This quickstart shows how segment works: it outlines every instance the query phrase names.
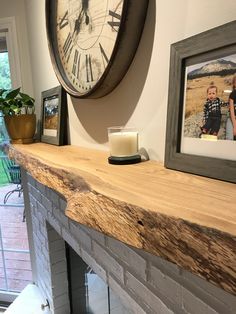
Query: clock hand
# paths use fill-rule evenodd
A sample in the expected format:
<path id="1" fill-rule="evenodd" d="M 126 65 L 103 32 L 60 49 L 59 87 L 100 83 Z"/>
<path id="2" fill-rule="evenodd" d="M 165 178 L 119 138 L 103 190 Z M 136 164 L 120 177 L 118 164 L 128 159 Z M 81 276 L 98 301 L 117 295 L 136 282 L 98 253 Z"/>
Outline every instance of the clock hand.
<path id="1" fill-rule="evenodd" d="M 85 21 L 86 25 L 88 25 L 90 21 L 89 17 L 87 12 L 89 7 L 89 0 L 82 0 L 82 9 L 85 15 Z"/>
<path id="2" fill-rule="evenodd" d="M 82 8 L 80 13 L 78 17 L 75 22 L 74 30 L 74 34 L 75 32 L 77 36 L 80 31 L 80 26 L 82 22 L 84 14 L 85 16 L 85 24 L 88 25 L 90 21 L 90 19 L 87 13 L 89 5 L 89 0 L 82 0 Z"/>
<path id="3" fill-rule="evenodd" d="M 88 15 L 86 11 L 85 14 L 85 21 L 86 25 L 88 25 L 90 20 Z"/>
<path id="4" fill-rule="evenodd" d="M 73 35 L 74 33 L 78 34 L 80 31 L 80 27 L 82 20 L 83 16 L 84 12 L 83 14 L 83 9 L 82 9 L 78 17 L 75 21 L 74 30 Z"/>
<path id="5" fill-rule="evenodd" d="M 82 9 L 85 13 L 88 9 L 89 0 L 82 0 Z"/>

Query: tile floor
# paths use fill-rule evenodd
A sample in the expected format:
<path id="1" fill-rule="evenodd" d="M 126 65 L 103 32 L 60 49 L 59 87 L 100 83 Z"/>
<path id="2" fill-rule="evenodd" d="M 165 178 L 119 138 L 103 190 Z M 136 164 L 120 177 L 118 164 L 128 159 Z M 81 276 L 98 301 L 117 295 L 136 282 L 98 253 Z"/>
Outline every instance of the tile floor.
<path id="1" fill-rule="evenodd" d="M 8 191 L 12 189 L 12 185 L 8 186 L 0 187 L 0 224 L 2 236 L 3 248 L 4 250 L 8 249 L 15 250 L 28 250 L 28 243 L 26 226 L 26 222 L 22 222 L 23 217 L 23 213 L 24 207 L 22 207 L 23 203 L 23 195 L 20 197 L 18 197 L 18 193 L 15 193 L 10 196 L 7 202 L 7 205 L 20 205 L 18 206 L 3 206 L 3 200 L 4 196 Z M 29 253 L 9 252 L 4 251 L 8 285 L 8 291 L 21 291 L 27 284 L 31 282 L 32 278 L 30 259 Z M 3 260 L 1 252 L 1 241 L 0 244 L 0 290 L 7 290 L 6 283 L 4 276 L 3 264 Z"/>

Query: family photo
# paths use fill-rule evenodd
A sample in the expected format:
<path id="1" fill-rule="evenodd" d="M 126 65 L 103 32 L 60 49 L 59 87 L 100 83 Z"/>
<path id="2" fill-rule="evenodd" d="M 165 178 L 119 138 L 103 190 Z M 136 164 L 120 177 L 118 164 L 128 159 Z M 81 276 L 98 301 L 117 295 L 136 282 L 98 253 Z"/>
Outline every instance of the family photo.
<path id="1" fill-rule="evenodd" d="M 228 56 L 200 63 L 186 67 L 185 98 L 184 125 L 184 137 L 197 138 L 208 140 L 236 140 L 236 53 Z"/>
<path id="2" fill-rule="evenodd" d="M 44 111 L 43 130 L 43 134 L 46 135 L 55 136 L 57 135 L 58 123 L 58 97 L 54 97 L 55 96 L 45 99 L 44 106 Z"/>

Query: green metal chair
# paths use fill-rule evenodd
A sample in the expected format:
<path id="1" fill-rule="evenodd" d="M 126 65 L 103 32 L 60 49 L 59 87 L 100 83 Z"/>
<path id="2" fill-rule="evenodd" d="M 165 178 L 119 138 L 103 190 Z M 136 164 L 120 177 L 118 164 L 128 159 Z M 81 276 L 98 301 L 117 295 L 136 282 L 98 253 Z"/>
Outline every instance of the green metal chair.
<path id="1" fill-rule="evenodd" d="M 14 189 L 7 192 L 4 197 L 4 204 L 6 204 L 9 198 L 12 194 L 16 192 L 18 193 L 18 197 L 20 197 L 23 191 L 23 188 L 21 182 L 21 177 L 20 166 L 16 164 L 14 160 L 10 159 L 6 156 L 2 156 L 1 159 L 2 165 L 9 182 L 10 183 L 15 184 L 16 186 Z M 23 222 L 25 219 L 25 212 L 23 215 Z"/>

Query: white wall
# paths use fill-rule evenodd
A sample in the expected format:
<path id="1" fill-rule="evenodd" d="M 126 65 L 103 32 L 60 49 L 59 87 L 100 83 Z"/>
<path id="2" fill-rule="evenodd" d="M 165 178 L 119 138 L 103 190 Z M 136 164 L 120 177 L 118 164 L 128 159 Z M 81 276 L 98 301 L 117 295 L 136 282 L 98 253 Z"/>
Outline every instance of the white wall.
<path id="1" fill-rule="evenodd" d="M 141 42 L 134 60 L 127 74 L 118 87 L 108 96 L 95 100 L 86 100 L 72 99 L 68 95 L 69 105 L 69 116 L 71 140 L 71 144 L 100 149 L 107 149 L 107 133 L 106 128 L 110 126 L 127 124 L 136 126 L 140 132 L 140 146 L 145 147 L 152 159 L 164 160 L 165 132 L 168 90 L 168 80 L 170 44 L 192 35 L 235 19 L 236 0 L 197 0 L 172 0 L 171 3 L 165 0 L 150 0 L 149 8 L 145 27 Z M 57 86 L 58 82 L 54 74 L 50 60 L 47 44 L 45 26 L 44 1 L 32 0 L 25 0 L 27 21 L 29 36 L 31 61 L 32 65 L 33 83 L 38 106 L 38 112 L 40 112 L 41 91 Z"/>
<path id="2" fill-rule="evenodd" d="M 17 37 L 17 42 L 19 50 L 20 67 L 21 71 L 22 91 L 31 94 L 29 95 L 34 95 L 33 90 L 32 78 L 30 61 L 29 50 L 28 32 L 25 21 L 26 21 L 25 10 L 25 5 L 24 0 L 0 0 L 0 18 L 15 17 Z"/>
<path id="3" fill-rule="evenodd" d="M 188 0 L 188 8 L 186 18 L 186 23 L 185 36 L 187 37 L 217 26 L 235 20 L 235 12 L 236 4 L 235 0 L 228 0 L 224 1 L 220 0 L 208 0 L 206 1 L 202 0 L 196 1 L 192 0 Z M 177 2 L 176 0 L 173 2 Z"/>

